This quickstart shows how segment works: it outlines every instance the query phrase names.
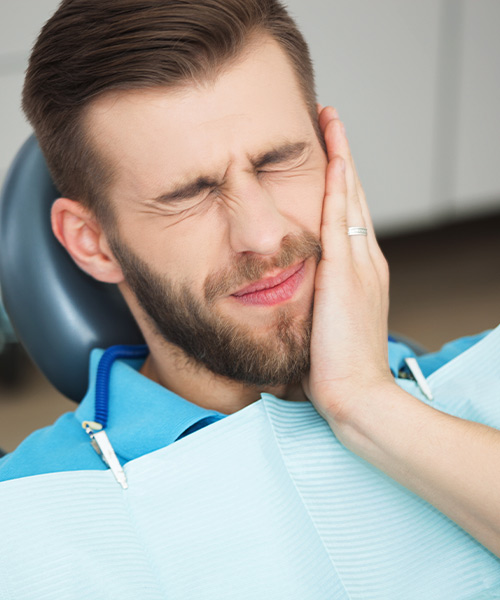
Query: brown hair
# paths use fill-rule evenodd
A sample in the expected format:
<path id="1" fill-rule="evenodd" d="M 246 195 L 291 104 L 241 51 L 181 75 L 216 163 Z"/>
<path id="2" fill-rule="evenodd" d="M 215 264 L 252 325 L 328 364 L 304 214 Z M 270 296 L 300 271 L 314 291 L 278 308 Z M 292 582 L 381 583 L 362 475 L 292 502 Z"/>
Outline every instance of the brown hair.
<path id="1" fill-rule="evenodd" d="M 43 28 L 32 52 L 23 90 L 23 108 L 34 129 L 54 180 L 62 194 L 86 204 L 102 221 L 112 217 L 104 195 L 112 177 L 112 170 L 95 151 L 82 124 L 85 113 L 92 101 L 106 92 L 163 86 L 175 86 L 216 76 L 218 71 L 242 52 L 252 35 L 262 32 L 274 38 L 286 53 L 295 72 L 311 115 L 315 115 L 314 75 L 307 44 L 283 5 L 278 0 L 63 0 L 56 12 Z"/>

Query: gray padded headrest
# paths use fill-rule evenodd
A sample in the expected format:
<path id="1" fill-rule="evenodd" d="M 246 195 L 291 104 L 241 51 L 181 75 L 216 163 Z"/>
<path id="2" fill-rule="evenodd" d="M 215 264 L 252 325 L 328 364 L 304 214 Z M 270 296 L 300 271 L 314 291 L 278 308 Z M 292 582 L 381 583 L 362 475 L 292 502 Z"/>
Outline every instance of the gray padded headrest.
<path id="1" fill-rule="evenodd" d="M 89 351 L 97 347 L 105 348 L 115 344 L 144 344 L 143 338 L 116 286 L 97 282 L 79 269 L 53 235 L 50 222 L 50 209 L 53 202 L 59 195 L 52 181 L 36 139 L 32 136 L 26 142 L 17 155 L 6 178 L 0 199 L 0 284 L 5 308 L 18 337 L 34 361 L 56 388 L 71 399 L 79 402 L 87 389 Z"/>

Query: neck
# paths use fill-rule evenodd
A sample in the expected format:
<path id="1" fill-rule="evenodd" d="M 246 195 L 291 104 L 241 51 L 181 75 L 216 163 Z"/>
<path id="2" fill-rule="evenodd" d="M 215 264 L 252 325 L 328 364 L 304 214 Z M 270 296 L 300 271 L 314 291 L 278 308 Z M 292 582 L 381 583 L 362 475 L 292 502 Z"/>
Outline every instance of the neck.
<path id="1" fill-rule="evenodd" d="M 139 372 L 145 376 L 187 400 L 204 408 L 217 411 L 223 414 L 231 414 L 243 408 L 260 399 L 262 393 L 270 393 L 280 398 L 292 401 L 302 401 L 306 398 L 300 385 L 268 386 L 252 386 L 216 375 L 200 365 L 192 362 L 180 349 L 163 341 L 160 345 L 151 339 L 150 354 Z"/>

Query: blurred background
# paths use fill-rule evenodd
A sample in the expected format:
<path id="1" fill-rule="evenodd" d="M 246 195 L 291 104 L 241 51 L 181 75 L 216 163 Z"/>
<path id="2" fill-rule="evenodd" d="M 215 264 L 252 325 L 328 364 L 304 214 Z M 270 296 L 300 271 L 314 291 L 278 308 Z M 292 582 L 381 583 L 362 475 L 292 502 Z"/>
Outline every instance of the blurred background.
<path id="1" fill-rule="evenodd" d="M 500 320 L 500 40 L 500 2 L 494 0 L 302 0 L 289 0 L 288 5 L 310 44 L 316 70 L 320 103 L 335 105 L 345 123 L 356 162 L 370 205 L 379 239 L 392 269 L 390 329 L 410 337 L 433 351 L 450 339 L 495 327 Z M 58 5 L 58 0 L 18 0 L 0 5 L 0 184 L 14 155 L 31 131 L 20 110 L 21 87 L 30 49 L 39 30 Z M 24 355 L 0 307 L 0 448 L 10 451 L 32 430 L 51 423 L 61 413 L 74 408 L 74 404 L 57 393 Z"/>

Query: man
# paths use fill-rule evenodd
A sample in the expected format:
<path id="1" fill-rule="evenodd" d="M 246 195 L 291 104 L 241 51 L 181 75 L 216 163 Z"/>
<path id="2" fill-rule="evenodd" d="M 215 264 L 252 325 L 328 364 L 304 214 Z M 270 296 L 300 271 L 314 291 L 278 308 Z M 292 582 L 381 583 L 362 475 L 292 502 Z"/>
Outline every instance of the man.
<path id="1" fill-rule="evenodd" d="M 56 182 L 64 196 L 53 203 L 52 230 L 80 268 L 99 281 L 117 284 L 144 335 L 150 353 L 137 373 L 127 375 L 127 386 L 148 391 L 138 407 L 137 396 L 112 400 L 109 417 L 120 424 L 108 433 L 120 463 L 155 450 L 256 402 L 264 392 L 289 400 L 310 400 L 345 446 L 436 506 L 494 553 L 500 554 L 499 486 L 495 466 L 500 460 L 500 434 L 492 428 L 445 415 L 403 391 L 393 382 L 410 350 L 393 344 L 387 361 L 388 269 L 379 249 L 342 125 L 334 109 L 317 107 L 308 48 L 282 5 L 270 0 L 205 0 L 197 2 L 65 0 L 45 27 L 33 51 L 22 100 Z M 90 446 L 80 421 L 92 421 L 94 384 L 75 416 L 69 414 L 48 430 L 34 435 L 1 463 L 0 477 L 5 480 L 41 473 L 104 468 Z M 447 349 L 449 353 L 421 359 L 427 375 L 477 338 Z M 132 439 L 122 444 L 126 424 L 120 420 L 123 413 L 141 422 Z"/>

